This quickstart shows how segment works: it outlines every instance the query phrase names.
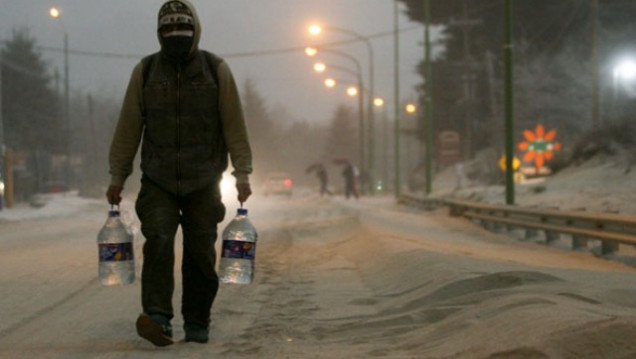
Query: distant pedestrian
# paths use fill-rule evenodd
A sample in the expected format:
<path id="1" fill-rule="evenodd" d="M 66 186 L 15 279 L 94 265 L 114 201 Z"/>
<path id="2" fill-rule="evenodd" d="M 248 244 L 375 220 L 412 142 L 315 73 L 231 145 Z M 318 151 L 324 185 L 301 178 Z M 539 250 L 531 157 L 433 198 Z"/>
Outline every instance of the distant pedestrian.
<path id="1" fill-rule="evenodd" d="M 343 174 L 345 181 L 345 198 L 349 199 L 353 195 L 357 200 L 359 197 L 359 193 L 357 181 L 357 178 L 359 174 L 359 170 L 355 166 L 350 163 L 347 163 L 343 172 Z"/>
<path id="2" fill-rule="evenodd" d="M 328 174 L 324 165 L 320 164 L 317 169 L 316 172 L 318 179 L 319 177 L 320 185 L 320 195 L 322 198 L 325 194 L 330 195 L 330 196 L 334 194 L 328 189 Z"/>

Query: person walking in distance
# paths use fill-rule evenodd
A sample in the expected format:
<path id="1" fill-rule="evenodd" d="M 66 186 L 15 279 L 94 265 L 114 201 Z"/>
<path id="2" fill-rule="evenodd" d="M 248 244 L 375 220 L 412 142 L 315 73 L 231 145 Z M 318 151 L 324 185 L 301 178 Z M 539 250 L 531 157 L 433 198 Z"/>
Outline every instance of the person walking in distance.
<path id="1" fill-rule="evenodd" d="M 320 196 L 322 197 L 326 194 L 330 196 L 334 194 L 328 189 L 328 174 L 324 165 L 320 164 L 317 169 L 316 172 L 318 178 L 320 182 Z"/>
<path id="2" fill-rule="evenodd" d="M 357 199 L 359 198 L 359 194 L 358 190 L 357 179 L 359 172 L 355 166 L 351 163 L 347 162 L 343 171 L 343 175 L 345 180 L 345 198 L 348 199 L 353 195 Z"/>
<path id="3" fill-rule="evenodd" d="M 215 270 L 217 226 L 224 218 L 225 212 L 219 189 L 222 174 L 228 166 L 228 152 L 233 166 L 239 202 L 244 203 L 252 193 L 248 177 L 252 170 L 252 155 L 238 91 L 232 74 L 226 62 L 213 54 L 198 48 L 201 28 L 195 8 L 188 0 L 171 0 L 164 3 L 159 10 L 157 33 L 161 50 L 144 58 L 133 69 L 111 145 L 109 159 L 111 180 L 106 195 L 109 204 L 119 204 L 125 181 L 132 171 L 133 160 L 141 142 L 141 188 L 136 200 L 135 209 L 141 223 L 141 231 L 145 238 L 141 279 L 143 312 L 137 319 L 136 326 L 139 336 L 158 346 L 173 344 L 171 321 L 174 315 L 172 301 L 174 286 L 174 247 L 176 230 L 181 225 L 183 236 L 183 259 L 181 265 L 183 288 L 181 311 L 184 320 L 185 342 L 208 342 L 211 308 L 219 287 L 219 280 Z"/>

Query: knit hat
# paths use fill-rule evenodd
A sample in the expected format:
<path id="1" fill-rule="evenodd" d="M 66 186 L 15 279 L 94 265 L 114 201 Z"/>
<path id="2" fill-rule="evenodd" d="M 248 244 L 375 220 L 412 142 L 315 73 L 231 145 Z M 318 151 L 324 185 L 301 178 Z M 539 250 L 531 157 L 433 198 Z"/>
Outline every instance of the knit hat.
<path id="1" fill-rule="evenodd" d="M 165 25 L 174 24 L 188 24 L 194 26 L 194 18 L 192 10 L 186 5 L 180 1 L 168 1 L 161 7 L 158 16 L 158 28 L 159 28 Z"/>

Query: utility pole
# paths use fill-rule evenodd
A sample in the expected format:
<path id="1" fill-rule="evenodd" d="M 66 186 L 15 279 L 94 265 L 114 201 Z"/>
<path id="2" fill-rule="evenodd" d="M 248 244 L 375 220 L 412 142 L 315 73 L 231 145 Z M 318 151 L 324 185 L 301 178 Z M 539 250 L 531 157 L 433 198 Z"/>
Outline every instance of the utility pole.
<path id="1" fill-rule="evenodd" d="M 506 155 L 505 159 L 506 165 L 506 204 L 513 205 L 515 202 L 515 193 L 513 175 L 514 170 L 513 167 L 514 149 L 513 138 L 514 127 L 513 86 L 513 59 L 512 46 L 513 42 L 512 29 L 512 0 L 506 0 L 505 3 L 504 27 L 505 35 L 504 49 L 505 61 L 505 108 L 506 112 L 505 139 L 505 143 Z"/>
<path id="2" fill-rule="evenodd" d="M 593 78 L 592 89 L 592 126 L 595 131 L 600 130 L 600 116 L 599 83 L 600 79 L 599 70 L 599 53 L 598 24 L 599 20 L 598 16 L 599 10 L 599 5 L 598 0 L 591 0 L 592 43 L 592 74 Z"/>
<path id="3" fill-rule="evenodd" d="M 3 58 L 1 52 L 0 55 L 0 157 L 4 157 L 4 126 L 2 112 L 2 108 L 3 88 L 2 74 L 3 64 Z"/>
<path id="4" fill-rule="evenodd" d="M 394 187 L 395 197 L 397 198 L 401 195 L 400 156 L 400 108 L 399 85 L 399 54 L 398 7 L 398 2 L 395 0 L 394 3 L 394 119 L 394 136 L 395 138 L 394 143 L 395 149 L 394 153 L 395 163 L 395 180 Z"/>
<path id="5" fill-rule="evenodd" d="M 463 0 L 463 14 L 464 54 L 465 67 L 462 77 L 464 84 L 464 137 L 463 141 L 464 145 L 464 158 L 467 162 L 472 156 L 472 119 L 474 115 L 472 110 L 472 106 L 474 98 L 473 88 L 474 86 L 474 81 L 471 67 L 472 59 L 470 52 L 470 44 L 468 22 L 468 17 L 467 0 Z"/>
<path id="6" fill-rule="evenodd" d="M 70 190 L 71 186 L 72 175 L 71 158 L 71 136 L 70 113 L 69 75 L 68 46 L 68 34 L 65 30 L 64 35 L 64 66 L 65 70 L 64 87 L 65 92 L 64 107 L 64 114 L 66 142 L 66 149 L 67 161 L 66 174 L 67 190 Z"/>
<path id="7" fill-rule="evenodd" d="M 426 191 L 427 196 L 432 192 L 432 158 L 433 144 L 432 146 L 433 136 L 432 132 L 433 130 L 432 84 L 431 44 L 430 41 L 430 0 L 423 0 L 424 12 L 425 34 L 425 60 L 426 64 L 425 87 L 425 153 Z"/>

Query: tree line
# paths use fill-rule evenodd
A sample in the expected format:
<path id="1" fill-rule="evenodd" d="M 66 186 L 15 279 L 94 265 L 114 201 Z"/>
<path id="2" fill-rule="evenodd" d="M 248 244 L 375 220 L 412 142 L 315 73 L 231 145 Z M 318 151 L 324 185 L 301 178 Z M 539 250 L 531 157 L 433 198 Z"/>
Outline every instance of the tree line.
<path id="1" fill-rule="evenodd" d="M 636 24 L 633 20 L 636 11 L 631 0 L 514 0 L 513 5 L 513 41 L 516 140 L 521 139 L 522 130 L 532 128 L 538 123 L 557 129 L 561 140 L 566 143 L 574 141 L 587 131 L 592 130 L 594 29 L 597 23 L 600 96 L 600 118 L 603 125 L 631 120 L 634 107 L 634 96 L 616 87 L 612 72 L 617 59 L 624 54 L 636 55 L 633 39 L 636 34 Z M 442 43 L 445 49 L 441 57 L 435 59 L 432 65 L 432 89 L 435 133 L 445 130 L 455 130 L 461 134 L 464 158 L 472 158 L 477 151 L 493 146 L 501 148 L 503 141 L 503 83 L 504 0 L 430 0 L 430 22 L 444 28 Z M 398 0 L 406 5 L 406 13 L 411 20 L 424 23 L 424 0 Z M 424 81 L 418 88 L 422 105 L 425 97 L 425 65 L 422 61 L 416 69 Z"/>
<path id="2" fill-rule="evenodd" d="M 36 38 L 31 35 L 27 28 L 13 30 L 11 39 L 5 41 L 1 50 L 1 69 L 0 85 L 2 136 L 1 140 L 23 161 L 15 173 L 15 180 L 17 200 L 27 200 L 31 194 L 59 189 L 79 188 L 81 193 L 100 197 L 108 181 L 108 150 L 118 117 L 121 103 L 113 97 L 72 91 L 68 123 L 65 123 L 63 108 L 64 95 L 60 89 L 60 77 L 56 69 L 51 69 L 38 49 Z M 351 158 L 355 152 L 357 140 L 355 128 L 356 118 L 352 108 L 342 104 L 333 112 L 333 117 L 318 124 L 310 123 L 302 119 L 289 118 L 284 108 L 272 109 L 265 96 L 257 90 L 257 83 L 247 78 L 242 85 L 242 100 L 253 151 L 255 172 L 253 178 L 258 191 L 258 184 L 268 171 L 287 171 L 299 182 L 314 182 L 313 178 L 304 170 L 318 160 L 327 164 L 335 158 Z M 139 170 L 136 166 L 133 175 L 127 186 L 135 189 L 138 185 Z M 65 183 L 65 166 L 70 166 L 71 176 L 70 183 Z"/>

